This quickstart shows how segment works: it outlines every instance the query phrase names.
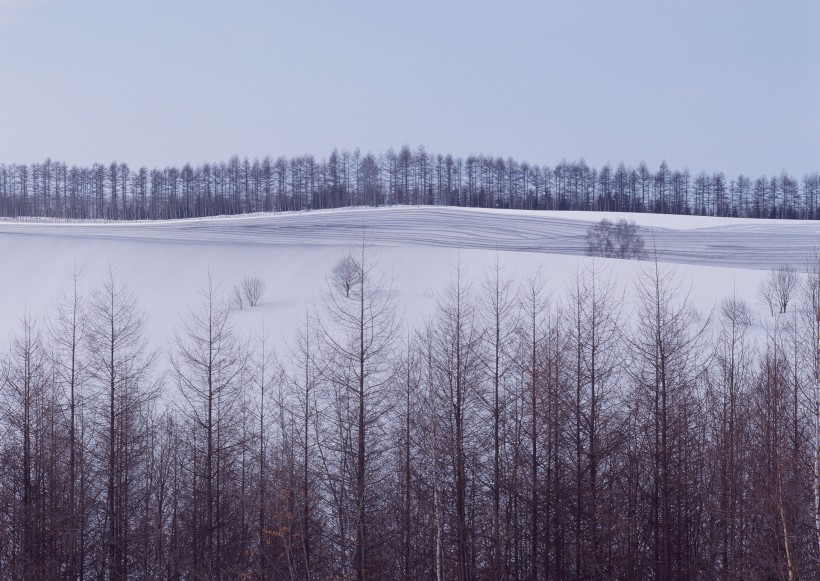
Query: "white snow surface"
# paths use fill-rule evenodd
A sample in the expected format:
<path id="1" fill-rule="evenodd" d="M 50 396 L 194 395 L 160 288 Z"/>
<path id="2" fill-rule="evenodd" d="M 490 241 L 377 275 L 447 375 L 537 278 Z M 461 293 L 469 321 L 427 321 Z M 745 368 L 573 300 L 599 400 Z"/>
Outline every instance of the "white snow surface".
<path id="1" fill-rule="evenodd" d="M 809 222 L 584 212 L 534 212 L 431 207 L 390 207 L 373 209 L 351 209 L 172 221 L 109 223 L 0 222 L 0 249 L 4 282 L 0 289 L 0 335 L 11 336 L 25 310 L 43 319 L 68 283 L 67 273 L 76 265 L 83 268 L 81 286 L 86 292 L 97 284 L 110 264 L 118 280 L 133 290 L 146 317 L 149 340 L 159 348 L 169 341 L 187 313 L 201 304 L 197 291 L 206 284 L 209 276 L 227 292 L 246 275 L 259 276 L 268 284 L 260 305 L 237 312 L 236 321 L 245 332 L 261 331 L 263 324 L 280 350 L 320 299 L 327 273 L 347 249 L 360 245 L 363 236 L 392 280 L 399 310 L 411 327 L 435 311 L 437 295 L 444 290 L 459 261 L 477 291 L 482 277 L 498 257 L 506 276 L 521 282 L 539 271 L 558 298 L 582 269 L 589 268 L 593 260 L 584 256 L 586 228 L 601 217 L 634 219 L 663 262 L 674 263 L 683 290 L 705 314 L 722 298 L 736 292 L 762 313 L 755 291 L 768 268 L 787 262 L 799 269 L 820 239 L 820 224 Z M 627 300 L 634 294 L 634 282 L 647 262 L 596 259 L 618 283 Z"/>

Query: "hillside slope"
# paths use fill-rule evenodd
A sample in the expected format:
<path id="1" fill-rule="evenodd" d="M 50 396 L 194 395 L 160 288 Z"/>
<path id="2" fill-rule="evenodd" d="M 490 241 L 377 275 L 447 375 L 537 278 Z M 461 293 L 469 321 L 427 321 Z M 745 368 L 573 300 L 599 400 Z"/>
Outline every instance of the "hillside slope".
<path id="1" fill-rule="evenodd" d="M 198 303 L 197 291 L 210 277 L 228 291 L 245 275 L 260 276 L 269 287 L 259 307 L 238 312 L 238 322 L 250 330 L 261 330 L 262 324 L 282 341 L 300 324 L 314 299 L 320 300 L 326 275 L 348 247 L 361 245 L 363 235 L 392 279 L 400 308 L 410 324 L 421 322 L 434 309 L 436 293 L 443 289 L 459 261 L 475 284 L 497 256 L 509 277 L 520 282 L 540 269 L 551 287 L 560 292 L 592 260 L 584 256 L 584 234 L 591 221 L 617 216 L 592 213 L 558 213 L 402 207 L 235 217 L 187 221 L 124 223 L 0 223 L 0 252 L 5 283 L 0 289 L 0 327 L 6 336 L 26 309 L 37 315 L 48 311 L 75 264 L 83 269 L 81 284 L 87 291 L 96 284 L 108 266 L 133 289 L 148 318 L 148 331 L 156 343 L 170 340 L 181 316 Z M 691 289 L 703 310 L 709 310 L 721 297 L 736 291 L 754 304 L 757 286 L 767 268 L 786 261 L 799 266 L 820 237 L 820 224 L 646 215 L 628 215 L 640 225 L 650 248 L 654 242 L 662 261 L 680 263 L 679 274 L 683 286 Z M 605 260 L 608 272 L 619 280 L 628 298 L 632 281 L 640 274 L 641 262 Z"/>

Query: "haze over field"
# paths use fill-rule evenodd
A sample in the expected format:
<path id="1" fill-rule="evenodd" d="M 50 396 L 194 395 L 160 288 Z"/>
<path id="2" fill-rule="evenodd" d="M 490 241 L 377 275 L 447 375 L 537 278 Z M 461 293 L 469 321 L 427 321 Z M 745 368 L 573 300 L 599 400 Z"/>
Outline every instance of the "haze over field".
<path id="1" fill-rule="evenodd" d="M 507 274 L 520 282 L 541 269 L 550 288 L 562 292 L 593 260 L 585 256 L 587 227 L 605 217 L 635 219 L 650 248 L 654 243 L 661 261 L 680 264 L 682 280 L 693 288 L 705 312 L 735 290 L 753 304 L 762 272 L 786 262 L 800 268 L 820 238 L 820 224 L 814 222 L 755 220 L 640 214 L 611 214 L 588 212 L 530 212 L 429 207 L 397 207 L 254 215 L 196 220 L 120 223 L 50 223 L 0 222 L 0 249 L 9 272 L 15 273 L 0 290 L 0 302 L 7 307 L 0 314 L 0 327 L 10 330 L 26 308 L 35 314 L 47 308 L 67 281 L 66 273 L 76 265 L 84 268 L 83 286 L 91 288 L 111 265 L 120 280 L 133 288 L 148 319 L 154 341 L 163 343 L 198 298 L 197 292 L 211 275 L 226 294 L 246 275 L 260 276 L 268 285 L 260 307 L 237 313 L 247 331 L 259 330 L 262 320 L 281 340 L 292 338 L 314 298 L 319 299 L 333 265 L 347 250 L 361 246 L 363 237 L 391 277 L 402 309 L 412 323 L 419 323 L 434 310 L 436 294 L 443 291 L 460 259 L 470 279 L 478 284 L 497 255 Z M 640 271 L 639 262 L 597 259 L 628 288 Z"/>

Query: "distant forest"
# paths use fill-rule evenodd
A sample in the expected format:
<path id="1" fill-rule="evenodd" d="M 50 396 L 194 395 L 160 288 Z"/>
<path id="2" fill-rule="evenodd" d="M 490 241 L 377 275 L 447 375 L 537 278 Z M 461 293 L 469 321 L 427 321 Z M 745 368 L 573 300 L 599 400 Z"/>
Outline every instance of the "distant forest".
<path id="1" fill-rule="evenodd" d="M 796 178 L 784 172 L 777 176 L 727 178 L 722 172 L 693 174 L 686 170 L 671 170 L 665 162 L 654 172 L 642 162 L 637 168 L 624 165 L 593 168 L 582 161 L 562 161 L 551 168 L 505 158 L 479 155 L 461 158 L 404 147 L 397 152 L 392 149 L 382 155 L 334 150 L 326 159 L 317 160 L 313 155 L 248 160 L 235 156 L 226 162 L 159 169 L 131 168 L 126 163 L 80 167 L 46 159 L 45 163 L 0 165 L 0 217 L 30 217 L 119 220 L 187 218 L 260 212 L 305 210 L 352 206 L 415 205 L 440 205 L 491 208 L 617 211 L 767 218 L 819 219 L 820 171 Z"/>

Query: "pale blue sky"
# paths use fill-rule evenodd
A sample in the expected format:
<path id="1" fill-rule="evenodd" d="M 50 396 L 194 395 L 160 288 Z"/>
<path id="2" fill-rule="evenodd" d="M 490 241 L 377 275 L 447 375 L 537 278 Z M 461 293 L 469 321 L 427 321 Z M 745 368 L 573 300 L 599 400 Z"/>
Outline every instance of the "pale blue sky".
<path id="1" fill-rule="evenodd" d="M 665 158 L 671 167 L 756 175 L 788 171 L 798 175 L 820 169 L 820 2 L 727 0 L 576 0 L 565 2 L 388 1 L 384 0 L 310 1 L 0 0 L 0 162 L 34 162 L 48 157 L 83 164 L 116 160 L 155 166 L 223 160 L 235 153 L 250 156 L 311 153 L 324 158 L 334 147 L 379 152 L 406 144 L 463 156 L 480 152 L 548 164 L 584 157 L 592 165 L 647 162 L 653 169 Z"/>

